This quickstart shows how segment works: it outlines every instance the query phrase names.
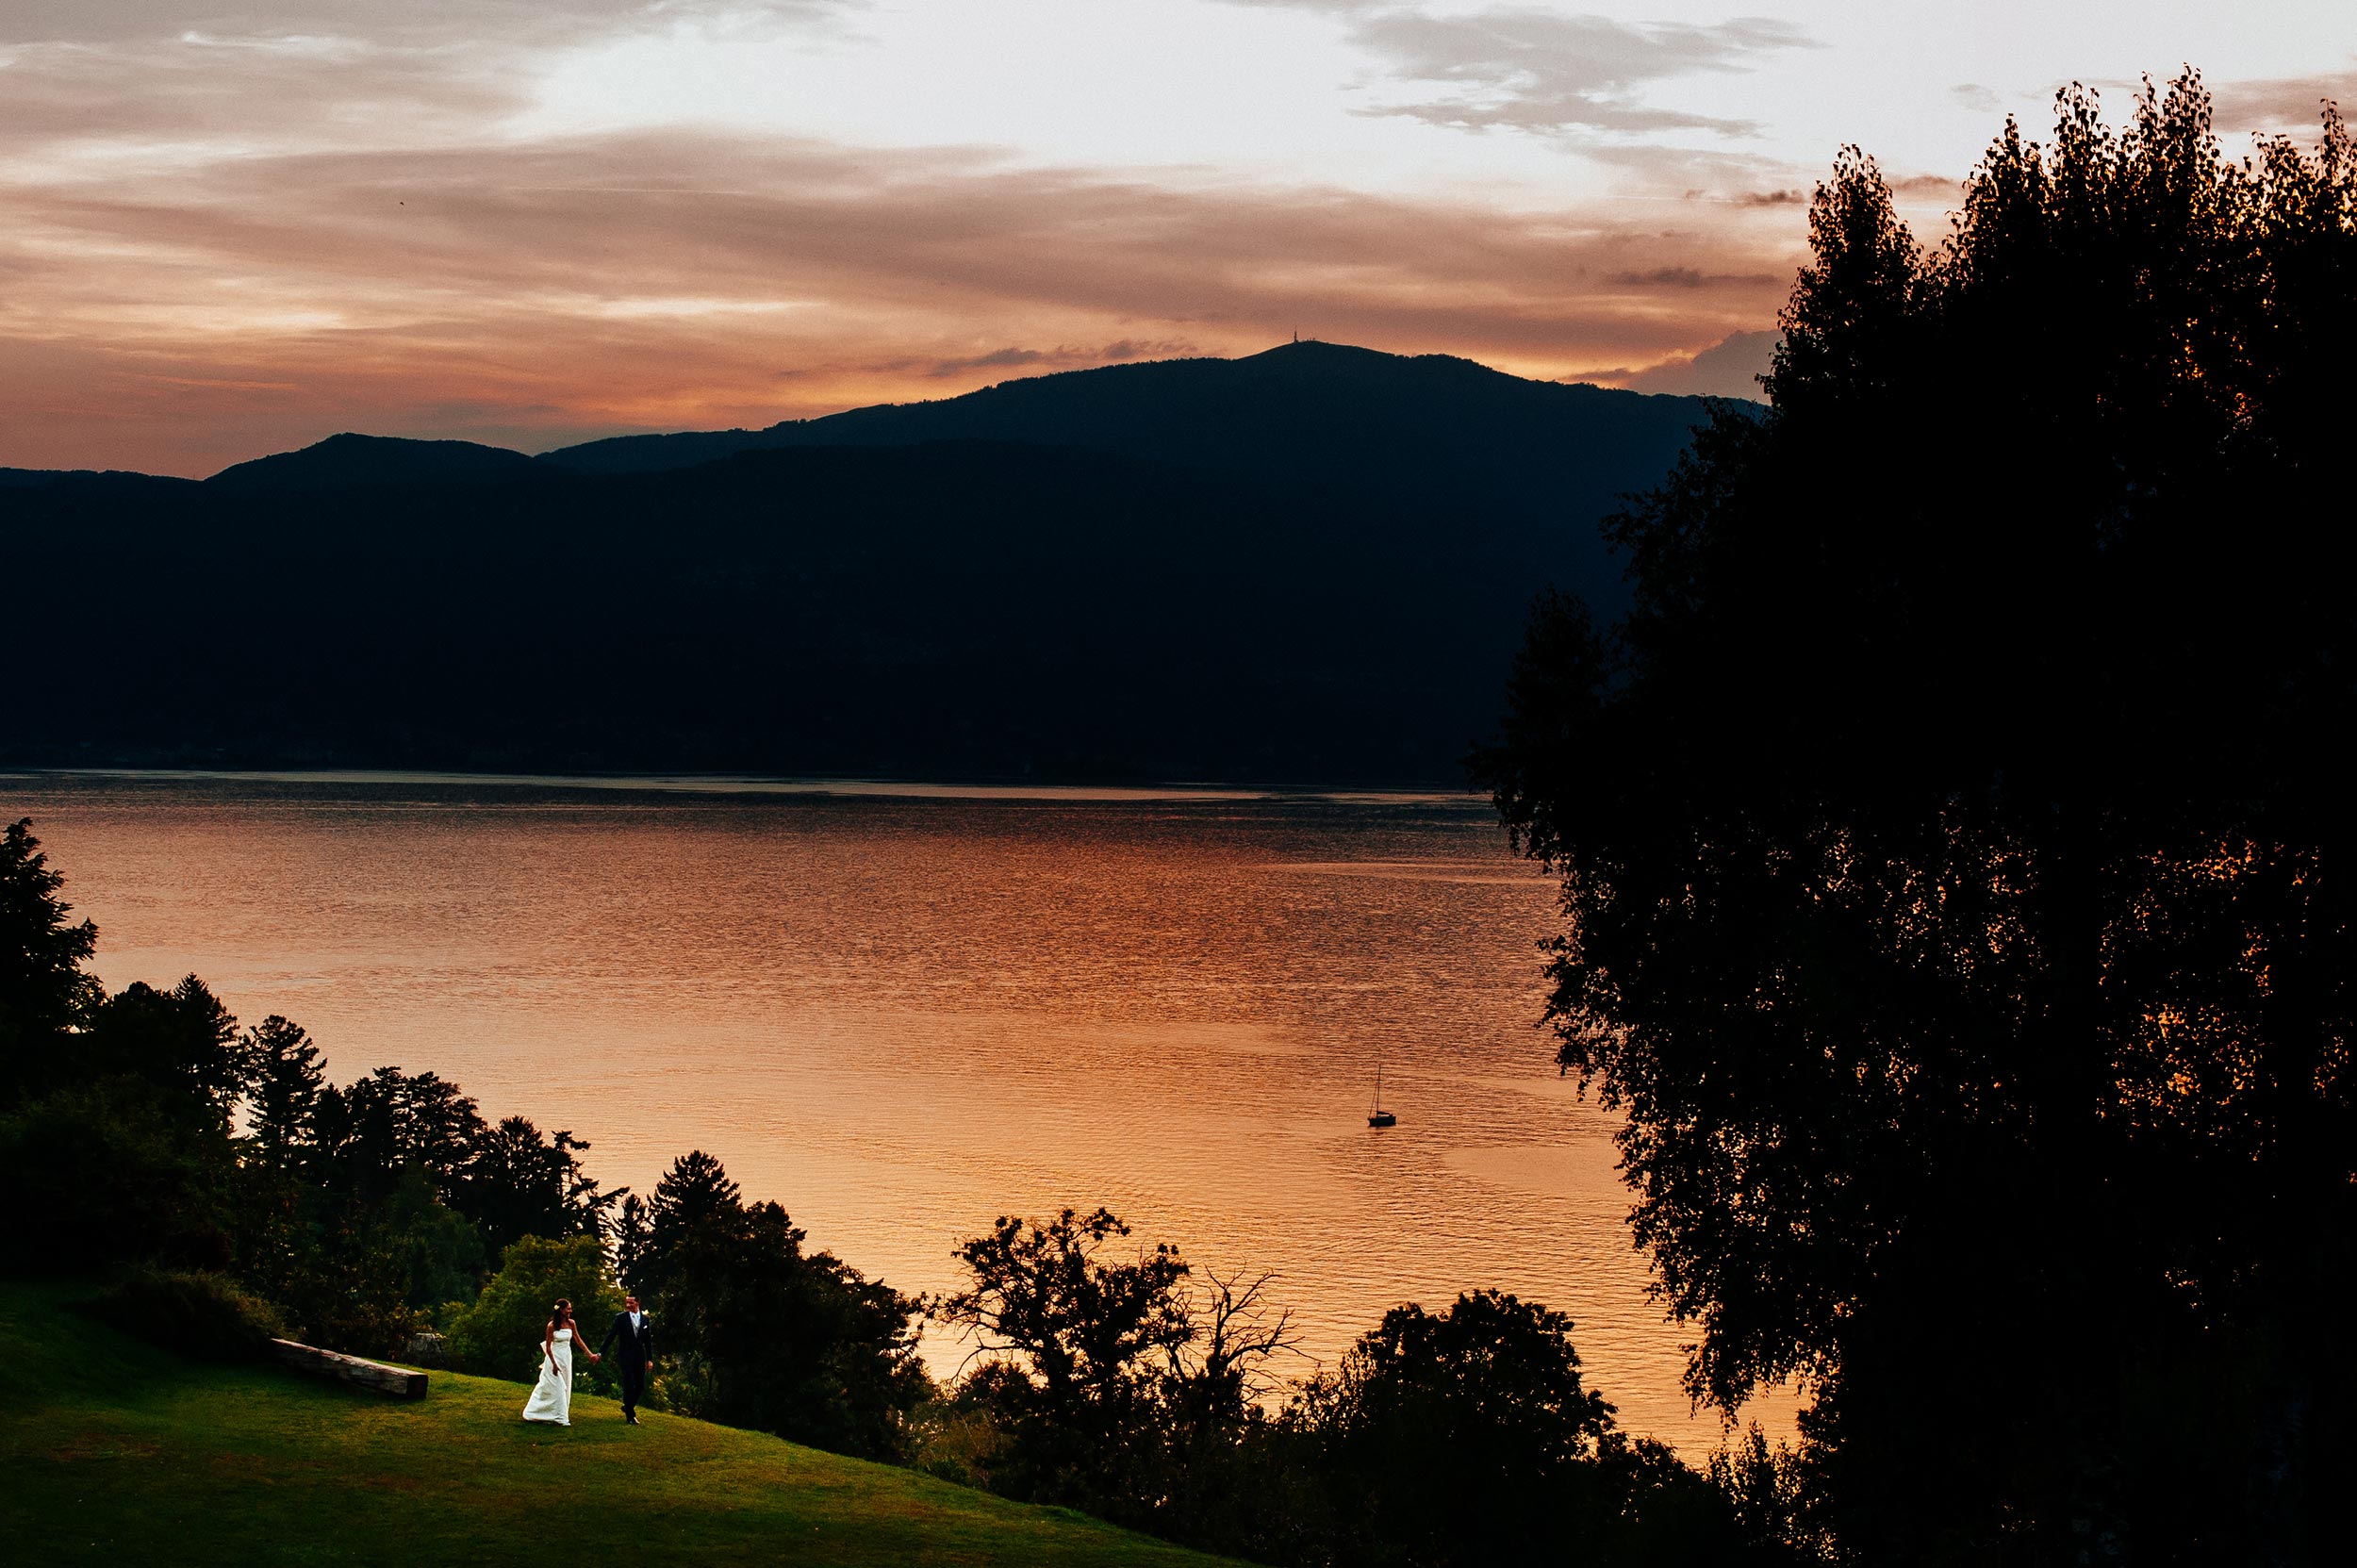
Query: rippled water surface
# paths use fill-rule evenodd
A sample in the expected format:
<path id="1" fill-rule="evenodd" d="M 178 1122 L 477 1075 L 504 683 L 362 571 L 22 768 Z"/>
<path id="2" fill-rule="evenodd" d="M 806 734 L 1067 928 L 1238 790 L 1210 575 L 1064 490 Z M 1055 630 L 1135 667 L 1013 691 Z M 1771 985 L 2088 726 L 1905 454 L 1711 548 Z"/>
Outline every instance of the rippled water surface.
<path id="1" fill-rule="evenodd" d="M 1570 1312 L 1590 1376 L 1632 1427 L 1697 1452 L 1717 1443 L 1716 1418 L 1692 1418 L 1677 1387 L 1682 1335 L 1646 1299 L 1613 1166 L 1612 1118 L 1556 1077 L 1541 1032 L 1538 945 L 1552 925 L 1549 884 L 1508 856 L 1486 804 L 1464 797 L 1263 798 L 1215 790 L 1141 794 L 942 792 L 676 782 L 0 775 L 0 815 L 31 815 L 78 909 L 101 926 L 100 971 L 110 985 L 201 972 L 246 1021 L 281 1012 L 310 1028 L 339 1081 L 386 1063 L 456 1079 L 491 1116 L 519 1113 L 587 1137 L 600 1179 L 646 1191 L 673 1156 L 699 1146 L 719 1156 L 750 1197 L 780 1199 L 817 1245 L 907 1291 L 948 1287 L 951 1246 L 1000 1214 L 1104 1203 L 1202 1263 L 1275 1270 L 1317 1357 L 1328 1360 L 1391 1305 L 1494 1284 Z M 1371 1131 L 1364 1114 L 1378 1066 L 1398 1127 Z"/>

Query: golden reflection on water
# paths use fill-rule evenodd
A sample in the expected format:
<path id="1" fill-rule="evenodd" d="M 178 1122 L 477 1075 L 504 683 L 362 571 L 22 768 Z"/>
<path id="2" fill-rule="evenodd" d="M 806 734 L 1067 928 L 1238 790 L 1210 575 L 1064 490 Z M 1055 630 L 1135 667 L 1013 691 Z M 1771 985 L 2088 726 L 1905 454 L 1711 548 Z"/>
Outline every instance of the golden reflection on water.
<path id="1" fill-rule="evenodd" d="M 1484 803 L 1455 797 L 1269 798 L 1237 792 L 930 797 L 877 791 L 626 789 L 417 777 L 0 777 L 0 816 L 31 815 L 77 907 L 102 928 L 98 968 L 109 985 L 202 973 L 247 1022 L 278 1011 L 309 1027 L 340 1081 L 385 1063 L 454 1078 L 491 1116 L 519 1113 L 589 1138 L 595 1175 L 645 1192 L 674 1155 L 701 1146 L 721 1158 L 750 1197 L 780 1199 L 818 1246 L 908 1292 L 950 1286 L 952 1246 L 1001 1214 L 1105 1204 L 1203 1264 L 1276 1271 L 1311 1354 L 1327 1362 L 1393 1304 L 1497 1285 L 1571 1312 L 1587 1372 L 1629 1426 L 1699 1454 L 1719 1441 L 1715 1416 L 1691 1417 L 1678 1386 L 1683 1331 L 1662 1322 L 1628 1240 L 1607 1115 L 1553 1073 L 1536 946 L 1551 928 L 1551 886 L 1510 858 Z M 1371 1131 L 1363 1114 L 1377 1066 L 1399 1127 Z"/>

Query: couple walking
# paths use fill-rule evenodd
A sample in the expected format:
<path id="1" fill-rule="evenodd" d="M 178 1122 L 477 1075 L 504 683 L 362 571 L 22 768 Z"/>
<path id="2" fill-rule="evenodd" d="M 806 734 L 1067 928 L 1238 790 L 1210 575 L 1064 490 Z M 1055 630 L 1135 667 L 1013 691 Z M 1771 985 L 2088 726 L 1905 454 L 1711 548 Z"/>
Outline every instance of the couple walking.
<path id="1" fill-rule="evenodd" d="M 569 1299 L 559 1299 L 553 1304 L 552 1317 L 544 1329 L 543 1355 L 538 1380 L 522 1413 L 526 1421 L 569 1426 L 574 1354 L 578 1336 Z M 619 1340 L 621 1359 L 616 1369 L 620 1381 L 623 1416 L 628 1424 L 638 1425 L 635 1408 L 652 1363 L 652 1325 L 635 1295 L 624 1297 L 624 1310 L 617 1314 L 598 1351 L 586 1352 L 591 1362 L 601 1362 L 605 1349 Z"/>

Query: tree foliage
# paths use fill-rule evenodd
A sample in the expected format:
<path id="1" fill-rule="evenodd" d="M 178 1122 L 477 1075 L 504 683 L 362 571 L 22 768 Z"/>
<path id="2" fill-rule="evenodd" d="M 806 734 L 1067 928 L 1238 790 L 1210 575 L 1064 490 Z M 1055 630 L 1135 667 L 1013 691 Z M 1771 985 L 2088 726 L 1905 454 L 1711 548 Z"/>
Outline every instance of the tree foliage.
<path id="1" fill-rule="evenodd" d="M 443 1329 L 453 1363 L 468 1372 L 528 1382 L 536 1380 L 543 1357 L 543 1335 L 556 1299 L 572 1302 L 577 1334 L 574 1360 L 576 1384 L 609 1389 L 616 1385 L 607 1364 L 588 1360 L 622 1302 L 611 1267 L 597 1237 L 578 1234 L 560 1239 L 533 1236 L 519 1239 L 506 1249 L 501 1265 L 471 1303 Z"/>
<path id="2" fill-rule="evenodd" d="M 647 1204 L 645 1233 L 632 1236 L 625 1284 L 660 1308 L 655 1341 L 667 1369 L 660 1387 L 670 1407 L 703 1418 L 774 1432 L 799 1442 L 873 1458 L 898 1458 L 906 1445 L 909 1413 L 931 1390 L 915 1350 L 917 1302 L 865 1278 L 829 1253 L 804 1251 L 805 1235 L 775 1202 L 748 1205 L 717 1160 L 699 1149 L 676 1160 Z"/>
<path id="3" fill-rule="evenodd" d="M 1611 1406 L 1584 1384 L 1568 1316 L 1495 1291 L 1467 1293 L 1436 1313 L 1412 1304 L 1393 1309 L 1346 1354 L 1340 1367 L 1301 1386 L 1261 1446 L 1298 1474 L 1311 1501 L 1293 1511 L 1316 1523 L 1317 1550 L 1288 1555 L 1360 1564 L 1466 1565 L 1580 1560 L 1606 1562 L 1736 1561 L 1746 1555 L 1706 1484 L 1658 1444 L 1627 1438 L 1614 1428 Z"/>
<path id="4" fill-rule="evenodd" d="M 967 1395 L 987 1408 L 1008 1440 L 992 1484 L 1010 1494 L 1113 1510 L 1137 1493 L 1137 1472 L 1149 1466 L 1159 1434 L 1155 1406 L 1166 1365 L 1197 1332 L 1179 1290 L 1191 1268 L 1169 1244 L 1124 1251 L 1130 1228 L 1101 1207 L 1085 1215 L 1067 1208 L 1046 1225 L 1001 1215 L 988 1232 L 961 1244 L 956 1252 L 969 1283 L 931 1303 L 932 1316 L 969 1340 L 985 1365 Z"/>
<path id="5" fill-rule="evenodd" d="M 496 1376 L 531 1378 L 551 1303 L 568 1296 L 593 1346 L 620 1303 L 617 1273 L 657 1312 L 657 1399 L 698 1415 L 869 1458 L 900 1457 L 911 1410 L 932 1390 L 915 1352 L 916 1302 L 816 1250 L 777 1203 L 748 1204 L 717 1161 L 699 1150 L 680 1159 L 649 1201 L 602 1188 L 582 1164 L 587 1142 L 515 1114 L 488 1123 L 475 1099 L 437 1074 L 383 1066 L 344 1086 L 329 1081 L 320 1048 L 298 1024 L 276 1015 L 245 1031 L 195 976 L 165 991 L 137 982 L 111 996 L 85 970 L 95 930 L 76 923 L 26 821 L 0 840 L 0 1185 L 12 1195 L 22 1233 L 0 1266 L 46 1272 L 120 1269 L 160 1289 L 158 1317 L 199 1313 L 208 1296 L 264 1299 L 286 1329 L 322 1346 L 373 1355 L 400 1353 L 416 1329 L 438 1317 L 459 1365 Z M 583 1360 L 582 1379 L 604 1387 L 610 1376 Z"/>
<path id="6" fill-rule="evenodd" d="M 1561 874 L 1565 932 L 1550 957 L 1562 1065 L 1630 1114 L 1622 1149 L 1664 1300 L 1702 1329 L 1691 1386 L 1730 1409 L 1761 1384 L 1797 1374 L 1814 1388 L 1812 1466 L 1847 1546 L 1868 1560 L 2262 1549 L 2322 1530 L 2323 1479 L 2347 1464 L 2319 1413 L 2347 1398 L 2347 1371 L 2306 1348 L 2308 1314 L 2352 1285 L 2351 921 L 2357 869 L 2332 759 L 2354 714 L 2340 382 L 2357 354 L 2357 154 L 2335 114 L 2313 154 L 2272 139 L 2241 164 L 2221 156 L 2200 79 L 2189 73 L 2109 130 L 2085 90 L 2064 92 L 2050 145 L 2008 126 L 1970 178 L 1949 235 L 1927 250 L 1902 224 L 1872 160 L 1847 152 L 1811 207 L 1812 260 L 1788 300 L 1766 417 L 1722 409 L 1667 483 L 1615 520 L 1635 607 L 1608 633 L 1560 598 L 1536 610 L 1499 740 L 1476 760 L 1520 845 Z"/>
<path id="7" fill-rule="evenodd" d="M 15 1102 L 48 1081 L 65 1035 L 104 996 L 96 980 L 82 967 L 95 950 L 98 931 L 91 921 L 71 922 L 71 906 L 61 898 L 62 875 L 49 867 L 27 818 L 11 822 L 0 835 L 0 1107 Z"/>
<path id="8" fill-rule="evenodd" d="M 1791 1558 L 1765 1528 L 1750 1534 L 1770 1550 L 1755 1552 L 1722 1493 L 1658 1444 L 1629 1441 L 1612 1428 L 1609 1406 L 1583 1385 L 1565 1316 L 1494 1292 L 1471 1293 L 1437 1313 L 1410 1305 L 1391 1311 L 1332 1373 L 1281 1385 L 1271 1371 L 1293 1346 L 1290 1316 L 1267 1304 L 1270 1277 L 1199 1272 L 1170 1244 L 1131 1245 L 1129 1227 L 1102 1210 L 1066 1210 L 1044 1224 L 1006 1216 L 957 1250 L 969 1283 L 931 1304 L 934 1318 L 964 1333 L 977 1354 L 968 1373 L 927 1415 L 922 1464 L 953 1477 L 1029 1500 L 1063 1503 L 1219 1552 L 1277 1563 L 1440 1565 L 1558 1560 L 1639 1564 L 1782 1562 Z"/>
<path id="9" fill-rule="evenodd" d="M 274 1014 L 247 1033 L 244 1048 L 253 1075 L 252 1101 L 248 1112 L 248 1127 L 257 1159 L 268 1167 L 284 1170 L 293 1167 L 301 1152 L 316 1145 L 318 1110 L 325 1081 L 320 1050 L 303 1028 Z"/>
<path id="10" fill-rule="evenodd" d="M 486 1125 L 474 1100 L 439 1076 L 383 1067 L 344 1088 L 329 1082 L 319 1048 L 298 1024 L 275 1015 L 246 1031 L 195 975 L 163 990 L 138 981 L 110 995 L 85 967 L 95 949 L 95 929 L 72 916 L 27 821 L 17 821 L 0 841 L 0 1180 L 15 1197 L 23 1232 L 4 1266 L 41 1271 L 131 1263 L 228 1272 L 278 1305 L 293 1330 L 330 1347 L 377 1354 L 398 1351 L 425 1312 L 473 1296 L 501 1249 L 526 1236 L 599 1238 L 613 1201 L 582 1168 L 585 1143 L 564 1130 L 545 1135 L 522 1116 Z"/>

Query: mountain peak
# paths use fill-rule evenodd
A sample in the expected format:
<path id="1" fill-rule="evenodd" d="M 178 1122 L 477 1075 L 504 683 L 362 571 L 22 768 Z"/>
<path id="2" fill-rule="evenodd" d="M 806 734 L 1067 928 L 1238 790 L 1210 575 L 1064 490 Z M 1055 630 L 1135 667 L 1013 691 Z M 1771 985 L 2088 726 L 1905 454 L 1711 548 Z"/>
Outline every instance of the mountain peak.
<path id="1" fill-rule="evenodd" d="M 419 484 L 526 475 L 536 470 L 532 458 L 512 450 L 462 440 L 435 440 L 372 436 L 349 432 L 334 435 L 305 448 L 234 465 L 213 475 L 206 484 L 246 489 L 310 488 L 360 484 Z"/>
<path id="2" fill-rule="evenodd" d="M 1004 381 L 963 395 L 927 402 L 869 406 L 762 429 L 616 437 L 542 454 L 552 467 L 587 472 L 651 472 L 687 468 L 741 452 L 818 446 L 909 446 L 942 440 L 1012 441 L 1088 449 L 1242 471 L 1315 472 L 1380 487 L 1414 475 L 1463 489 L 1489 474 L 1560 459 L 1595 439 L 1607 448 L 1628 440 L 1673 454 L 1706 414 L 1698 401 L 1533 381 L 1449 355 L 1402 355 L 1353 345 L 1301 338 L 1235 359 L 1202 357 L 1127 362 Z"/>

